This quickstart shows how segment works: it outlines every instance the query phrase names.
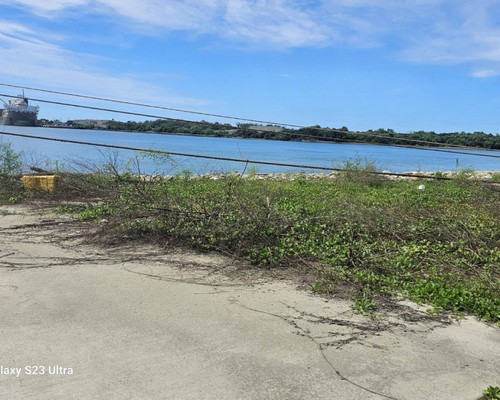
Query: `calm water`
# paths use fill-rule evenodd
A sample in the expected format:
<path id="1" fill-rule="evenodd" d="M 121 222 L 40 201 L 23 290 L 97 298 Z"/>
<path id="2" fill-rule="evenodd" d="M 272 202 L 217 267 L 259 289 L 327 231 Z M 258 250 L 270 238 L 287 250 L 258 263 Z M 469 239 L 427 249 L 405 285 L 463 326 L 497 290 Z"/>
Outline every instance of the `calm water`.
<path id="1" fill-rule="evenodd" d="M 0 131 L 31 134 L 39 136 L 79 140 L 107 144 L 115 144 L 134 147 L 160 149 L 174 152 L 191 153 L 234 158 L 331 167 L 340 166 L 346 160 L 361 159 L 376 162 L 379 169 L 395 172 L 414 171 L 453 171 L 458 169 L 471 168 L 477 170 L 500 170 L 500 159 L 419 150 L 384 146 L 356 144 L 308 143 L 222 138 L 201 137 L 102 131 L 3 126 Z M 54 161 L 67 166 L 101 163 L 117 155 L 123 166 L 129 160 L 142 155 L 132 151 L 119 151 L 88 146 L 62 143 L 0 135 L 0 140 L 11 142 L 16 151 L 22 151 L 27 162 L 32 165 L 42 166 Z M 141 157 L 139 161 L 140 171 L 144 173 L 159 173 L 174 174 L 187 170 L 198 173 L 241 171 L 246 167 L 240 163 L 216 161 L 182 157 L 173 157 L 169 160 L 156 160 Z M 250 165 L 246 168 L 255 167 L 259 173 L 271 173 L 301 171 L 289 168 L 260 165 Z M 500 155 L 500 151 L 483 151 L 480 153 Z"/>

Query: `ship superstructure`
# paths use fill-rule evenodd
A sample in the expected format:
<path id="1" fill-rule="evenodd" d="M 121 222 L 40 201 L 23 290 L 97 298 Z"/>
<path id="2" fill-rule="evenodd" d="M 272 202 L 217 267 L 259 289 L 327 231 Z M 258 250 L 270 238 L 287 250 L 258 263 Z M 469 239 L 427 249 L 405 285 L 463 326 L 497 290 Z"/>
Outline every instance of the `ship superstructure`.
<path id="1" fill-rule="evenodd" d="M 29 105 L 29 100 L 25 97 L 24 93 L 12 99 L 7 103 L 5 103 L 2 113 L 1 112 L 0 124 L 6 125 L 29 126 L 33 126 L 37 125 L 37 118 L 39 107 Z"/>

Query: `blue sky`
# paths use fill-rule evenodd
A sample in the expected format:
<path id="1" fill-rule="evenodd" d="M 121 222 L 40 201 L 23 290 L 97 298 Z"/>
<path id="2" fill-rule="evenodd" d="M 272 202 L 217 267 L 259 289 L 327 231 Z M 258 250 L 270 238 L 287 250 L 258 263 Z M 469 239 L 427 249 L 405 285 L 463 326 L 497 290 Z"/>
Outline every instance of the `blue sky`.
<path id="1" fill-rule="evenodd" d="M 289 0 L 199 0 L 183 1 L 133 0 L 0 0 L 0 82 L 228 115 L 302 125 L 345 126 L 353 130 L 388 128 L 403 132 L 420 130 L 500 132 L 500 0 Z M 127 120 L 131 117 L 40 104 L 40 118 L 58 119 L 99 118 Z M 27 96 L 74 102 L 78 100 L 27 92 Z M 165 117 L 201 119 L 195 115 L 161 112 Z M 113 106 L 122 109 L 151 113 L 151 110 L 135 107 Z M 17 94 L 18 90 L 0 87 L 0 93 Z M 101 106 L 98 102 L 84 101 L 88 105 Z"/>

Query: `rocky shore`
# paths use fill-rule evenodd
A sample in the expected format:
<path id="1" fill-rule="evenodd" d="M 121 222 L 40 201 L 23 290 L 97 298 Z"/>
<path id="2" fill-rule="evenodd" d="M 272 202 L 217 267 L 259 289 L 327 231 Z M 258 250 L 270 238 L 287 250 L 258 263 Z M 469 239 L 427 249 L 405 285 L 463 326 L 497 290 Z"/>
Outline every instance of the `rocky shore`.
<path id="1" fill-rule="evenodd" d="M 403 172 L 399 173 L 388 171 L 375 172 L 354 171 L 346 173 L 354 173 L 367 174 L 385 177 L 389 179 L 415 179 L 430 178 L 447 179 L 458 178 L 480 180 L 491 180 L 500 181 L 500 171 L 461 171 L 457 172 L 451 171 L 424 172 L 416 171 Z M 259 174 L 222 173 L 200 174 L 193 174 L 185 176 L 190 179 L 206 179 L 217 180 L 237 176 L 245 179 L 262 180 L 295 180 L 299 178 L 308 180 L 321 179 L 329 179 L 333 180 L 337 179 L 342 172 L 334 172 L 330 173 L 281 173 Z M 146 180 L 154 181 L 155 180 L 167 180 L 174 179 L 174 176 L 166 175 L 156 175 L 154 176 L 141 176 Z"/>

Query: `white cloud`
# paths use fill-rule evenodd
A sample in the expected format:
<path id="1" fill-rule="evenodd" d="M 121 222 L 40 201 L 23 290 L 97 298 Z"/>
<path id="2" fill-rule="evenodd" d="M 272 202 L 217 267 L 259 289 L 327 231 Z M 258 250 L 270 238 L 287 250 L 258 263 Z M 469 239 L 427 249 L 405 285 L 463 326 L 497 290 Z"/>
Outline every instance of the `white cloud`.
<path id="1" fill-rule="evenodd" d="M 273 46 L 294 47 L 326 44 L 334 34 L 320 7 L 304 8 L 299 1 L 269 0 L 206 0 L 169 2 L 162 0 L 52 0 L 42 2 L 35 0 L 0 0 L 0 4 L 19 6 L 36 14 L 49 18 L 58 18 L 63 11 L 80 10 L 88 14 L 95 13 L 106 15 L 116 23 L 125 23 L 134 31 L 162 34 L 166 32 L 183 30 L 198 34 L 207 34 L 228 39 Z M 121 20 L 114 18 L 119 16 Z"/>
<path id="2" fill-rule="evenodd" d="M 459 0 L 451 6 L 441 8 L 439 18 L 433 18 L 425 31 L 418 32 L 416 37 L 408 41 L 409 45 L 402 53 L 404 59 L 412 62 L 442 64 L 461 64 L 470 66 L 472 70 L 471 75 L 475 77 L 489 77 L 500 75 L 500 15 L 497 11 L 500 7 L 500 0 L 480 0 L 473 3 Z"/>
<path id="3" fill-rule="evenodd" d="M 500 68 L 496 68 L 498 69 L 482 69 L 474 70 L 471 74 L 471 76 L 478 78 L 488 78 L 498 76 L 500 75 Z"/>
<path id="4" fill-rule="evenodd" d="M 287 47 L 294 47 L 323 44 L 327 43 L 329 36 L 329 29 L 323 25 L 317 23 L 317 17 L 313 11 L 306 11 L 291 7 L 282 1 L 264 1 L 260 0 L 253 2 L 242 0 L 236 0 L 227 3 L 222 26 L 215 31 L 222 36 L 227 35 L 235 39 L 243 39 L 253 42 L 258 42 Z"/>
<path id="5" fill-rule="evenodd" d="M 160 31 L 179 30 L 199 30 L 204 31 L 208 29 L 216 14 L 219 7 L 217 1 L 200 0 L 196 1 L 183 1 L 169 2 L 161 0 L 97 0 L 93 2 L 89 2 L 89 6 L 95 6 L 102 11 L 110 14 L 119 15 L 137 23 L 134 27 L 139 30 L 153 28 Z"/>
<path id="6" fill-rule="evenodd" d="M 84 94 L 93 95 L 102 95 L 103 91 L 107 93 L 109 97 L 151 103 L 197 106 L 208 103 L 202 100 L 187 98 L 166 93 L 162 93 L 157 84 L 151 83 L 140 77 L 125 74 L 107 73 L 95 65 L 96 57 L 88 54 L 71 52 L 47 40 L 39 31 L 35 32 L 29 28 L 20 24 L 0 20 L 0 69 L 4 80 L 23 82 L 24 85 L 42 86 L 64 91 L 69 87 L 74 91 Z M 129 96 L 133 92 L 133 99 Z"/>
<path id="7" fill-rule="evenodd" d="M 87 0 L 45 0 L 41 1 L 25 0 L 1 0 L 0 4 L 13 5 L 18 5 L 30 8 L 36 12 L 56 11 L 65 9 L 69 7 L 73 7 L 85 5 L 90 2 Z"/>
<path id="8" fill-rule="evenodd" d="M 500 0 L 452 0 L 346 0 L 181 0 L 177 1 L 149 0 L 0 0 L 0 4 L 16 5 L 49 18 L 58 17 L 66 11 L 76 10 L 89 14 L 95 13 L 107 16 L 112 23 L 125 25 L 136 32 L 159 35 L 175 31 L 183 31 L 196 35 L 206 35 L 238 43 L 246 43 L 253 48 L 266 49 L 320 46 L 386 47 L 406 61 L 424 63 L 469 65 L 473 76 L 489 75 L 481 71 L 500 71 Z"/>

